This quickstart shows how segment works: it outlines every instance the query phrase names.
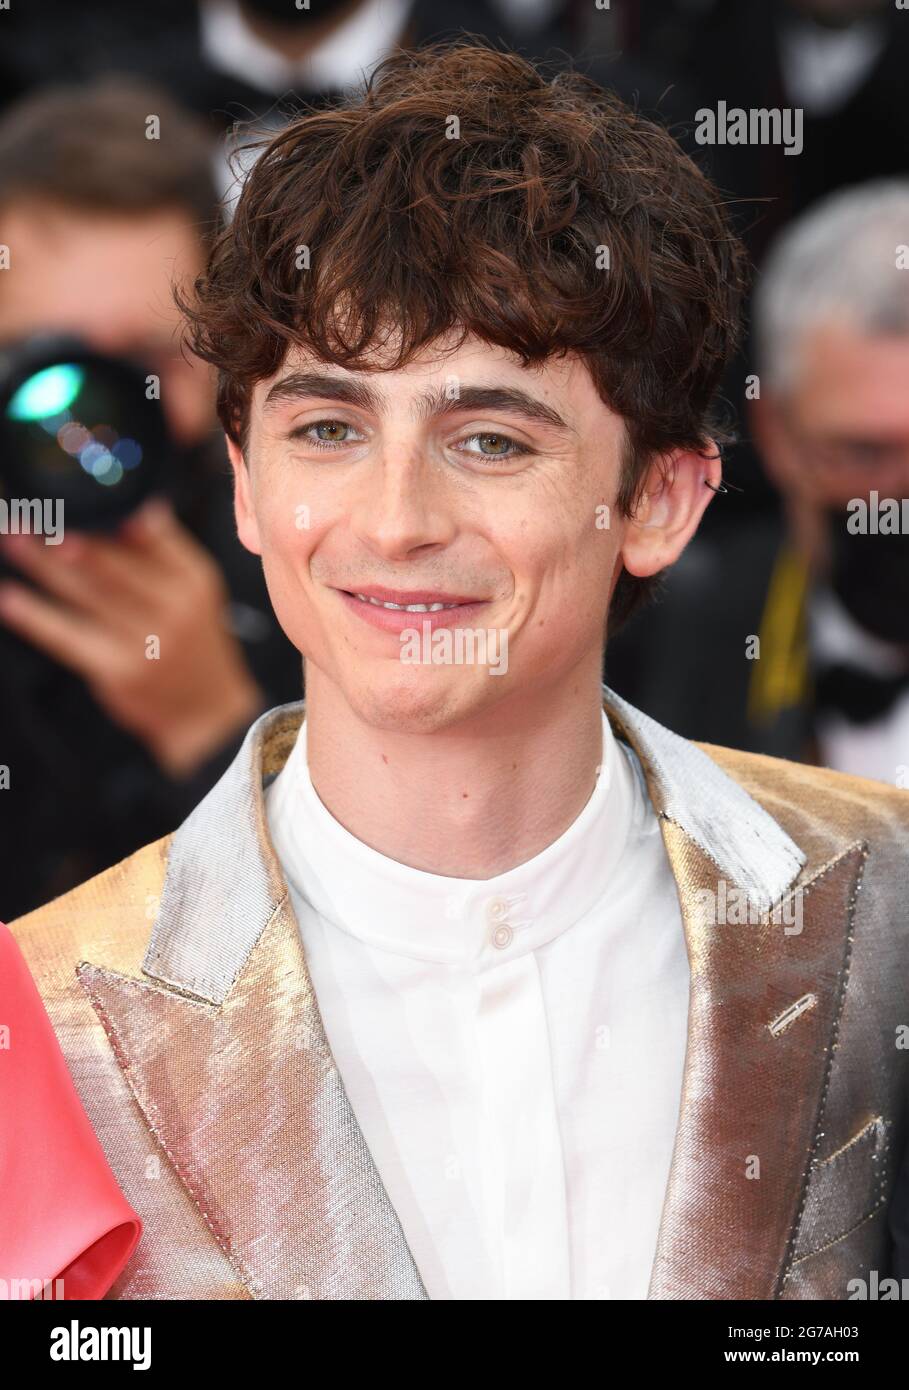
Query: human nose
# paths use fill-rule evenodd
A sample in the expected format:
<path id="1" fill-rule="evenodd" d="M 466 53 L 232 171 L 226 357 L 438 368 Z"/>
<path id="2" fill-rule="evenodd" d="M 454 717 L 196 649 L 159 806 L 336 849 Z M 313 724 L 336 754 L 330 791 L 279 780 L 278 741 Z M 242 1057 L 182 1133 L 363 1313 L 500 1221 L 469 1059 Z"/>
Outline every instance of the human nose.
<path id="1" fill-rule="evenodd" d="M 390 443 L 373 459 L 365 477 L 361 474 L 357 481 L 357 492 L 350 510 L 351 525 L 360 540 L 378 555 L 389 560 L 407 558 L 416 550 L 446 545 L 452 538 L 456 529 L 451 502 L 446 486 L 424 448 L 415 444 L 405 445 Z"/>

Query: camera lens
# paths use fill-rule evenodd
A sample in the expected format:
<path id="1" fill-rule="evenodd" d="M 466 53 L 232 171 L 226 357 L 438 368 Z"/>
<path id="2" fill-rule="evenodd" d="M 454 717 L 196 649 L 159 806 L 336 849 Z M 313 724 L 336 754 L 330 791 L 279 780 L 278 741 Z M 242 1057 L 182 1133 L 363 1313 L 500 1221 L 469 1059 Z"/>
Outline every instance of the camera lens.
<path id="1" fill-rule="evenodd" d="M 0 380 L 0 472 L 8 497 L 52 499 L 62 503 L 65 524 L 76 529 L 104 529 L 115 525 L 162 485 L 167 434 L 159 401 L 151 399 L 143 370 L 127 360 L 102 356 L 74 343 L 60 342 L 39 347 L 32 345 L 6 353 Z"/>

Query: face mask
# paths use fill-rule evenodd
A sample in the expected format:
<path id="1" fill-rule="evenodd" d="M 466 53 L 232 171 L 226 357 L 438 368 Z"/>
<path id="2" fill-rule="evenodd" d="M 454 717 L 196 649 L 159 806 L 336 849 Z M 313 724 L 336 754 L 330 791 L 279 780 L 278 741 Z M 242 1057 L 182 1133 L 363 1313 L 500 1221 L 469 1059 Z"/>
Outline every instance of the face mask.
<path id="1" fill-rule="evenodd" d="M 845 525 L 851 514 L 843 510 L 829 513 L 833 565 L 830 581 L 832 590 L 855 621 L 869 634 L 891 643 L 909 645 L 909 534 L 851 534 Z"/>

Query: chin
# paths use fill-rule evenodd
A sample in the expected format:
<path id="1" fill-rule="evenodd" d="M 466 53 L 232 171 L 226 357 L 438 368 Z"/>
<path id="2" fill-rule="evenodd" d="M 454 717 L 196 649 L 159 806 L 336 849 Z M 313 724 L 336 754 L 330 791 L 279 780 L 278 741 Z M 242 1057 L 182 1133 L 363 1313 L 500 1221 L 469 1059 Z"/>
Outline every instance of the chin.
<path id="1" fill-rule="evenodd" d="M 431 671 L 424 668 L 403 675 L 397 672 L 394 679 L 372 679 L 365 672 L 347 685 L 347 699 L 359 718 L 372 727 L 395 732 L 429 734 L 453 727 L 477 714 L 495 702 L 485 677 L 482 685 L 461 670 L 460 675 L 451 669 Z"/>

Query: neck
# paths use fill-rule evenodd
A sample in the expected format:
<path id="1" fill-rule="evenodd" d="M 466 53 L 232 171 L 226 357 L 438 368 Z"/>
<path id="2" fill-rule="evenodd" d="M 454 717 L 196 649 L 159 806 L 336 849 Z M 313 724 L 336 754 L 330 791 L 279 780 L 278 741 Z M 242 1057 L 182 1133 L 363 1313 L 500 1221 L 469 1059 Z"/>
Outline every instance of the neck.
<path id="1" fill-rule="evenodd" d="M 347 830 L 376 851 L 416 869 L 451 877 L 487 879 L 529 860 L 563 834 L 582 811 L 593 792 L 602 755 L 601 658 L 562 676 L 557 688 L 543 687 L 532 696 L 524 693 L 471 721 L 431 734 L 388 731 L 364 723 L 325 674 L 306 664 L 307 755 L 313 786 L 325 806 Z"/>

